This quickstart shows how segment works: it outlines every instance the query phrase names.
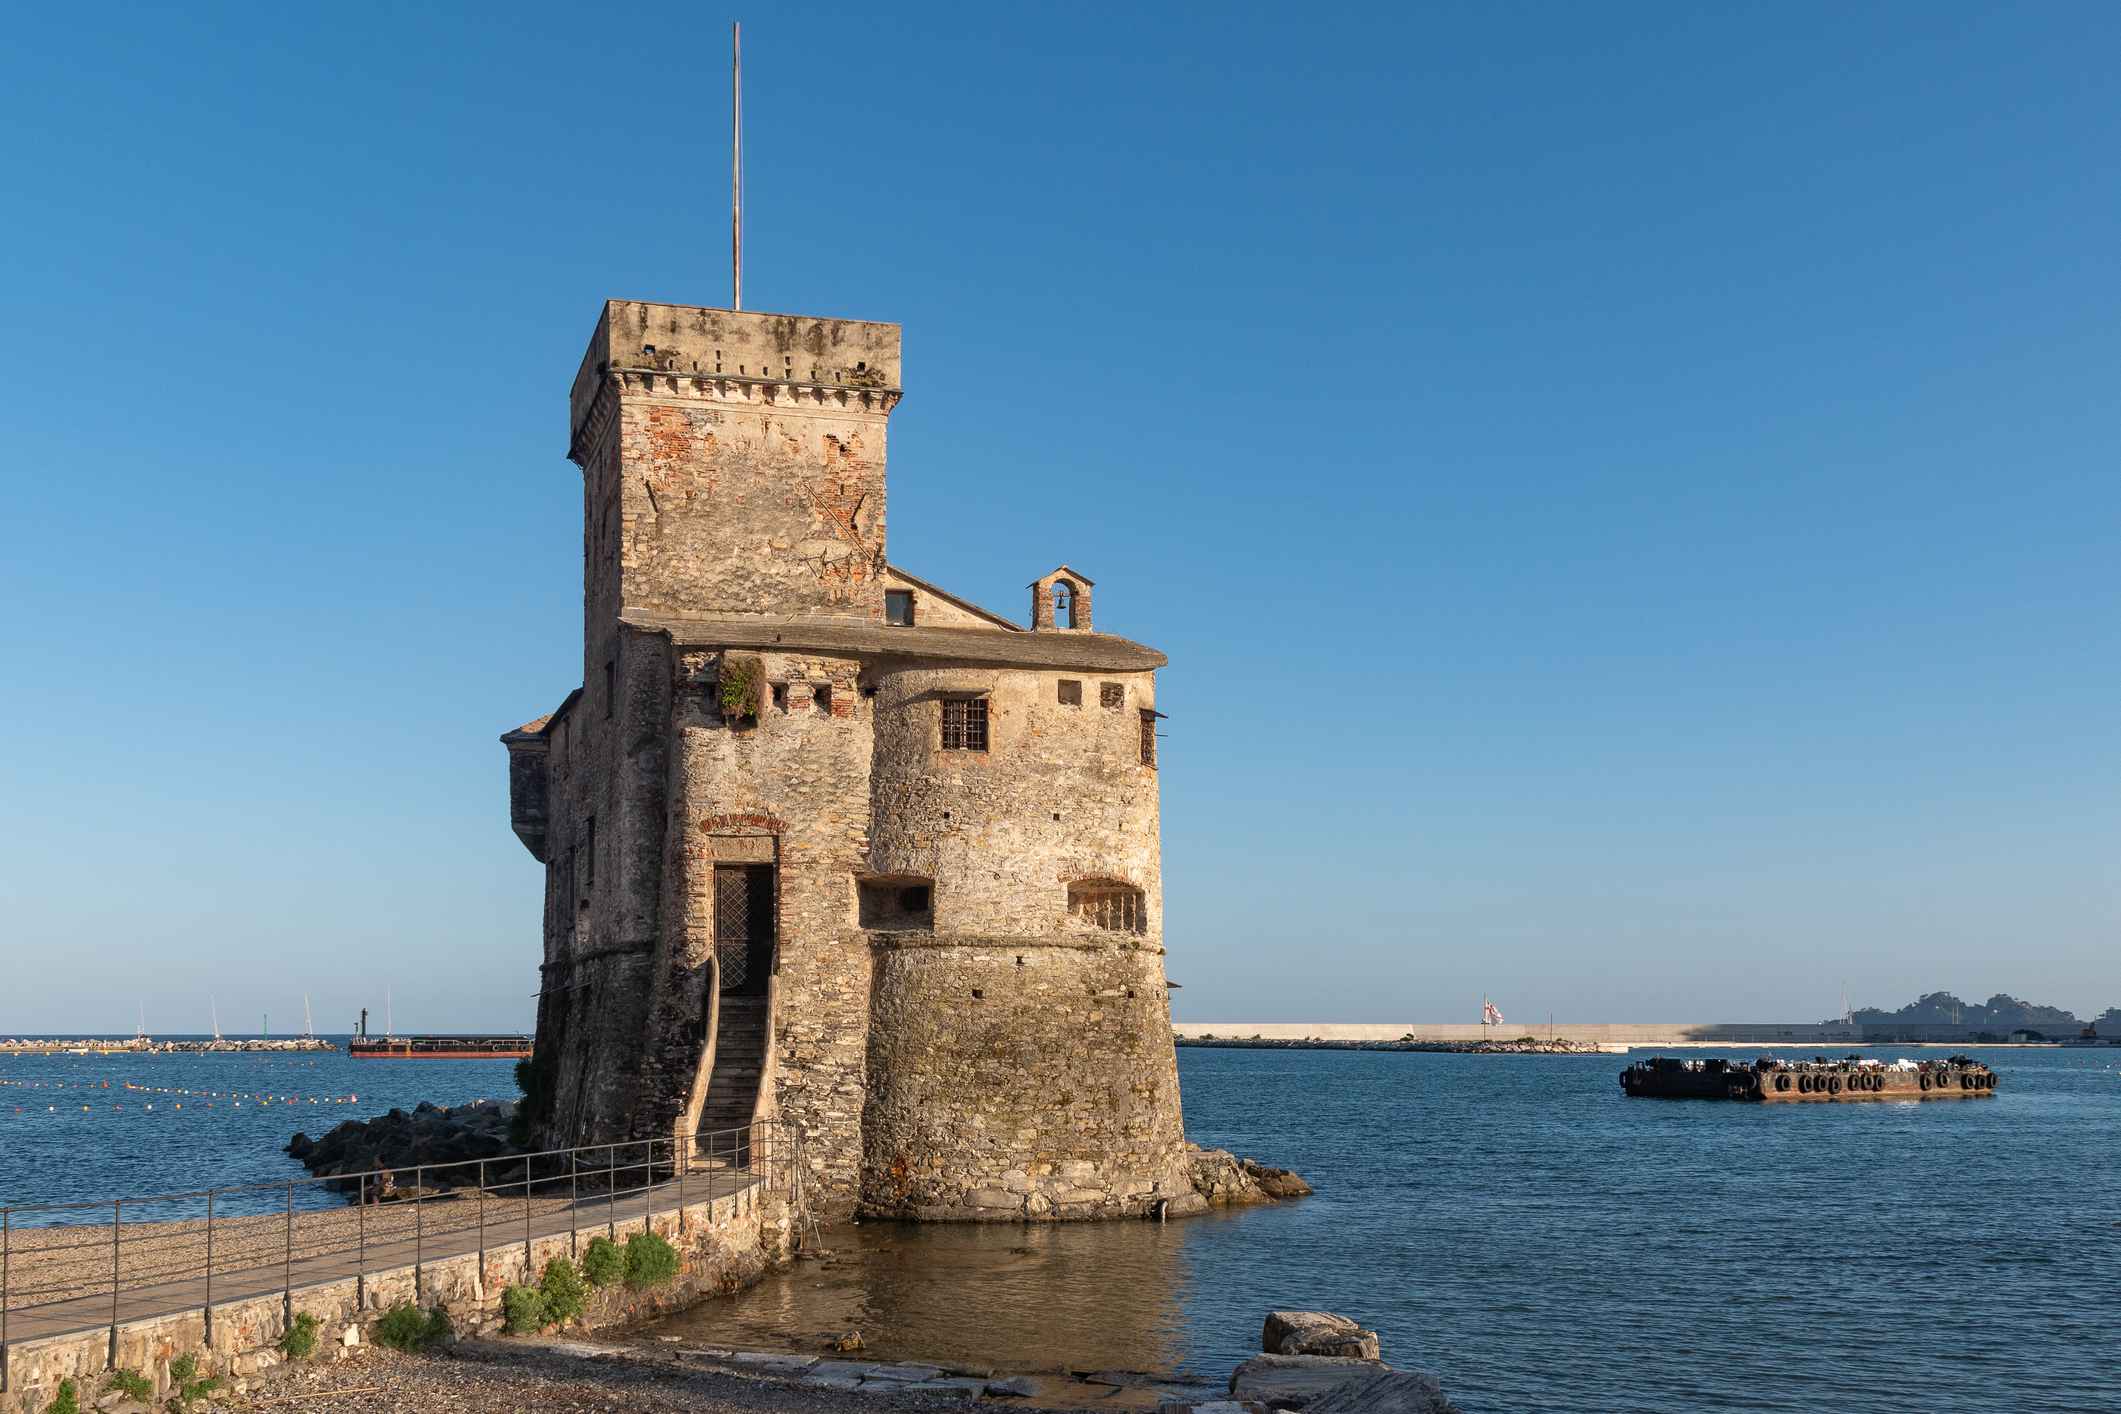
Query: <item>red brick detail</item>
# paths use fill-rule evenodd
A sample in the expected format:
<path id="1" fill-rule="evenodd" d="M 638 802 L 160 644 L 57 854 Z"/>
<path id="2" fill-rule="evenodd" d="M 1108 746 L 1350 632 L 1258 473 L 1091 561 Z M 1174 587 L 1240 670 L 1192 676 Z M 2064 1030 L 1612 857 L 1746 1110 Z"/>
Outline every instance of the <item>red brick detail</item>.
<path id="1" fill-rule="evenodd" d="M 702 834 L 712 834 L 719 830 L 750 827 L 777 833 L 787 833 L 788 827 L 785 822 L 776 817 L 754 814 L 733 814 L 704 817 L 697 827 Z"/>
<path id="2" fill-rule="evenodd" d="M 1145 887 L 1135 880 L 1123 875 L 1107 872 L 1085 873 L 1063 872 L 1056 875 L 1059 882 L 1065 883 L 1084 882 L 1093 882 L 1119 884 L 1146 892 Z"/>

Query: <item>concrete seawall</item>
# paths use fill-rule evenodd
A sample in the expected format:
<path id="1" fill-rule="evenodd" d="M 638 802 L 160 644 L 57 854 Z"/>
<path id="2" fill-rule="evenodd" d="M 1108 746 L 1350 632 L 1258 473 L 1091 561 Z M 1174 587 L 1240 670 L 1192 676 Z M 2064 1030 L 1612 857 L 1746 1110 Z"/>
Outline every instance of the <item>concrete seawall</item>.
<path id="1" fill-rule="evenodd" d="M 1870 1044 L 1986 1044 L 1963 1032 L 1928 1034 L 1936 1028 L 1868 1028 L 1856 1025 L 1787 1023 L 1541 1023 L 1481 1027 L 1477 1024 L 1174 1022 L 1174 1033 L 1181 1037 L 1252 1038 L 1286 1040 L 1392 1041 L 1410 1038 L 1419 1041 L 1513 1040 L 1523 1036 L 1577 1041 L 1610 1047 L 1669 1046 L 1800 1045 L 1855 1046 Z"/>
<path id="2" fill-rule="evenodd" d="M 158 1399 L 170 1392 L 169 1363 L 187 1354 L 198 1356 L 200 1372 L 238 1379 L 285 1362 L 277 1344 L 297 1313 L 318 1318 L 319 1360 L 356 1331 L 356 1343 L 370 1343 L 375 1321 L 400 1302 L 445 1309 L 456 1336 L 492 1334 L 504 1328 L 501 1299 L 507 1286 L 535 1284 L 550 1259 L 575 1256 L 596 1235 L 611 1235 L 619 1243 L 644 1228 L 662 1235 L 678 1249 L 683 1265 L 677 1277 L 660 1286 L 635 1291 L 617 1283 L 597 1290 L 583 1321 L 586 1326 L 613 1325 L 692 1305 L 709 1296 L 730 1293 L 791 1258 L 801 1242 L 795 1210 L 782 1195 L 758 1183 L 731 1195 L 558 1232 L 404 1265 L 382 1267 L 348 1276 L 202 1304 L 180 1304 L 184 1283 L 171 1284 L 172 1308 L 161 1314 L 26 1339 L 14 1338 L 1 1351 L 0 1414 L 35 1414 L 45 1408 L 64 1379 L 77 1380 L 85 1408 L 117 1369 L 137 1371 L 155 1382 Z M 18 1332 L 35 1309 L 13 1312 Z"/>

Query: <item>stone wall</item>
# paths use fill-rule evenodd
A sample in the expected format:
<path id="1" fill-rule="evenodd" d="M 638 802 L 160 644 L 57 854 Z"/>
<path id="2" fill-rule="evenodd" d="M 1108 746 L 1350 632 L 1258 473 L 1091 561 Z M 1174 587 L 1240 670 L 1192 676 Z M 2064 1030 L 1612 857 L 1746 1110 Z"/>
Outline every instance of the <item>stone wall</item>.
<path id="1" fill-rule="evenodd" d="M 1154 673 L 1040 672 L 900 663 L 873 668 L 877 738 L 872 788 L 873 835 L 867 866 L 876 874 L 934 878 L 937 931 L 1043 937 L 1064 928 L 1068 883 L 1097 877 L 1123 881 L 1144 891 L 1144 939 L 1160 939 L 1160 854 L 1157 773 L 1139 762 L 1139 710 L 1154 708 Z M 988 697 L 990 748 L 985 753 L 941 749 L 941 701 L 970 693 Z M 1058 701 L 1063 680 L 1077 683 L 1082 703 L 1064 706 Z M 1120 689 L 1118 706 L 1101 706 L 1102 688 L 1109 683 Z"/>
<path id="2" fill-rule="evenodd" d="M 669 1284 L 637 1291 L 615 1284 L 597 1290 L 581 1324 L 604 1327 L 687 1307 L 711 1296 L 729 1294 L 792 1259 L 802 1242 L 797 1213 L 781 1196 L 755 1188 L 732 1196 L 585 1226 L 579 1231 L 508 1243 L 497 1241 L 483 1254 L 466 1254 L 278 1291 L 123 1323 L 113 1328 L 15 1342 L 8 1347 L 5 1392 L 0 1394 L 0 1414 L 39 1414 L 65 1379 L 75 1379 L 83 1396 L 99 1395 L 112 1368 L 141 1372 L 155 1382 L 158 1399 L 171 1392 L 168 1363 L 188 1353 L 199 1358 L 199 1373 L 239 1379 L 287 1362 L 277 1347 L 292 1315 L 306 1313 L 319 1318 L 320 1357 L 326 1359 L 352 1328 L 361 1343 L 372 1343 L 375 1321 L 399 1302 L 445 1309 L 455 1338 L 499 1334 L 505 1327 L 501 1296 L 509 1285 L 535 1284 L 549 1259 L 576 1256 L 594 1235 L 610 1235 L 619 1243 L 645 1227 L 667 1237 L 680 1252 L 682 1270 Z"/>
<path id="3" fill-rule="evenodd" d="M 1095 935 L 1036 939 L 901 935 L 878 937 L 868 1061 L 870 1095 L 866 1123 L 862 1210 L 879 1215 L 930 1220 L 1022 1220 L 1112 1217 L 1147 1213 L 1157 1201 L 1191 1193 L 1160 950 L 1138 940 Z"/>

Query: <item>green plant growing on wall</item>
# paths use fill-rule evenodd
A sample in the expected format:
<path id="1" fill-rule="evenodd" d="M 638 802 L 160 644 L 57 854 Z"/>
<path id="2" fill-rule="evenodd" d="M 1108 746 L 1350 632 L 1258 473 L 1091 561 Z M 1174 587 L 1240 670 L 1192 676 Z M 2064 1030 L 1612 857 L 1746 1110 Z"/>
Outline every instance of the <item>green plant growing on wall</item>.
<path id="1" fill-rule="evenodd" d="M 444 1308 L 439 1306 L 424 1314 L 410 1302 L 400 1302 L 379 1319 L 375 1328 L 375 1338 L 380 1344 L 411 1352 L 425 1351 L 449 1334 L 451 1327 Z"/>
<path id="2" fill-rule="evenodd" d="M 593 1286 L 601 1287 L 624 1277 L 626 1265 L 625 1259 L 610 1239 L 602 1235 L 592 1238 L 583 1256 L 581 1272 Z"/>
<path id="3" fill-rule="evenodd" d="M 198 1364 L 196 1356 L 188 1354 L 171 1362 L 169 1369 L 173 1390 L 171 1401 L 180 1414 L 187 1414 L 194 1402 L 216 1391 L 227 1387 L 228 1382 L 218 1376 L 198 1377 Z"/>
<path id="4" fill-rule="evenodd" d="M 549 1317 L 553 1322 L 562 1324 L 583 1314 L 586 1309 L 590 1291 L 572 1262 L 564 1258 L 554 1258 L 546 1264 L 539 1290 L 544 1300 Z"/>
<path id="5" fill-rule="evenodd" d="M 307 1311 L 296 1314 L 288 1329 L 284 1332 L 278 1344 L 282 1353 L 293 1359 L 308 1359 L 316 1353 L 318 1342 L 317 1333 L 320 1323 L 317 1317 Z"/>
<path id="6" fill-rule="evenodd" d="M 549 1319 L 549 1310 L 543 1295 L 539 1288 L 511 1285 L 504 1291 L 502 1301 L 507 1331 L 518 1334 L 534 1332 L 546 1325 Z"/>
<path id="7" fill-rule="evenodd" d="M 762 711 L 763 662 L 757 658 L 725 655 L 719 669 L 718 696 L 724 721 L 733 725 L 747 718 L 756 719 Z"/>
<path id="8" fill-rule="evenodd" d="M 629 1235 L 625 1250 L 625 1282 L 628 1287 L 637 1289 L 666 1283 L 678 1274 L 681 1264 L 677 1250 L 661 1235 L 651 1232 L 642 1232 Z"/>
<path id="9" fill-rule="evenodd" d="M 558 1058 L 550 1050 L 516 1061 L 514 1077 L 523 1094 L 507 1129 L 510 1142 L 520 1146 L 531 1141 L 533 1127 L 549 1121 L 554 1113 L 557 1083 Z"/>
<path id="10" fill-rule="evenodd" d="M 129 1399 L 143 1402 L 150 1401 L 154 1394 L 154 1382 L 138 1372 L 121 1370 L 114 1372 L 103 1392 L 121 1392 Z"/>
<path id="11" fill-rule="evenodd" d="M 45 1414 L 81 1414 L 78 1398 L 78 1387 L 73 1379 L 62 1380 L 57 1388 L 51 1403 L 46 1406 Z"/>

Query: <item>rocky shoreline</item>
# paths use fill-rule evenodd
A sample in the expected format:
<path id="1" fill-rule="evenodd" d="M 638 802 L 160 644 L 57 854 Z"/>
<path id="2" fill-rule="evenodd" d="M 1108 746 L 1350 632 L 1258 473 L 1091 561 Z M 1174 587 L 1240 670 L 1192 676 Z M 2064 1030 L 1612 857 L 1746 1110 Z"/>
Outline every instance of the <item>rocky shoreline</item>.
<path id="1" fill-rule="evenodd" d="M 1475 1054 L 1605 1054 L 1607 1049 L 1599 1043 L 1564 1039 L 1542 1040 L 1531 1038 L 1473 1041 L 1420 1041 L 1408 1039 L 1395 1041 L 1297 1039 L 1227 1038 L 1211 1036 L 1173 1038 L 1177 1047 L 1257 1049 L 1313 1049 L 1375 1051 L 1401 1051 Z"/>
<path id="2" fill-rule="evenodd" d="M 480 1099 L 450 1108 L 423 1101 L 411 1113 L 396 1107 L 374 1120 L 346 1120 L 316 1140 L 297 1132 L 284 1150 L 317 1177 L 331 1180 L 325 1186 L 339 1192 L 367 1192 L 370 1199 L 427 1196 L 481 1181 L 480 1161 L 486 1161 L 483 1177 L 487 1187 L 523 1181 L 526 1162 L 497 1163 L 493 1160 L 520 1159 L 524 1151 L 511 1142 L 508 1131 L 516 1112 L 515 1102 Z M 427 1168 L 417 1189 L 400 1170 Z M 381 1189 L 381 1174 L 387 1170 L 395 1174 L 387 1189 Z"/>
<path id="3" fill-rule="evenodd" d="M 317 1140 L 297 1132 L 284 1151 L 339 1193 L 366 1193 L 370 1201 L 396 1201 L 415 1196 L 437 1196 L 483 1180 L 488 1188 L 522 1183 L 526 1165 L 536 1164 L 508 1137 L 516 1103 L 481 1099 L 450 1108 L 423 1101 L 411 1112 L 396 1108 L 373 1120 L 346 1120 Z M 1308 1195 L 1314 1190 L 1295 1173 L 1189 1143 L 1186 1151 L 1193 1191 L 1168 1202 L 1161 1216 L 1182 1218 L 1213 1205 L 1268 1202 Z M 386 1190 L 379 1175 L 391 1170 L 394 1179 Z M 406 1169 L 418 1169 L 416 1186 Z"/>

